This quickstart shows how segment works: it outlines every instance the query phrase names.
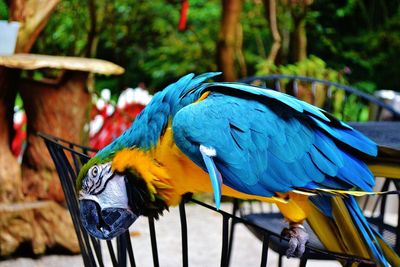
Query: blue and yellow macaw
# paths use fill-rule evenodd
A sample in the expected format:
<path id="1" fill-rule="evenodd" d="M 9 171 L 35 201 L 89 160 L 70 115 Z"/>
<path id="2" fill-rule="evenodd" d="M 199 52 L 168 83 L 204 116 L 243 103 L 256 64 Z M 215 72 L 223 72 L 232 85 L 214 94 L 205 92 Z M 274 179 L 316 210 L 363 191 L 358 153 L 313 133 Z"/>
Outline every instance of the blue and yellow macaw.
<path id="1" fill-rule="evenodd" d="M 290 224 L 289 237 L 295 245 L 288 250 L 289 256 L 302 254 L 308 237 L 301 224 L 306 218 L 327 249 L 373 259 L 379 266 L 400 266 L 400 258 L 374 229 L 370 227 L 353 196 L 373 191 L 374 177 L 359 156 L 376 157 L 377 145 L 357 131 L 321 109 L 282 93 L 237 83 L 204 83 L 219 73 L 207 73 L 196 77 L 192 74 L 187 75 L 154 96 L 152 100 L 136 119 L 130 128 L 114 141 L 100 151 L 81 169 L 77 182 L 82 222 L 87 231 L 98 238 L 109 239 L 126 231 L 139 215 L 157 216 L 170 206 L 177 205 L 184 193 L 213 192 L 217 208 L 222 194 L 245 199 L 256 199 L 276 203 Z"/>

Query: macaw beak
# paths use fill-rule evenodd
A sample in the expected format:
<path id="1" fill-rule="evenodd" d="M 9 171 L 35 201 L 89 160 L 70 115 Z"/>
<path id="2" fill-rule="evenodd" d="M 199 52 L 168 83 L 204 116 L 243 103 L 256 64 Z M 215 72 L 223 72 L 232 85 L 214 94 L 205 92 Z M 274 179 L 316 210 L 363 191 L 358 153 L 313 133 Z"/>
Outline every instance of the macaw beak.
<path id="1" fill-rule="evenodd" d="M 83 227 L 92 235 L 100 239 L 105 239 L 109 240 L 125 232 L 133 222 L 137 219 L 139 215 L 132 212 L 131 210 L 122 208 L 105 208 L 101 210 L 99 204 L 94 201 L 85 199 L 80 201 L 80 216 Z"/>
<path id="2" fill-rule="evenodd" d="M 93 190 L 82 189 L 79 196 L 80 212 L 80 219 L 83 227 L 93 236 L 100 239 L 111 239 L 123 233 L 128 230 L 131 224 L 141 215 L 141 211 L 143 207 L 143 201 L 139 190 L 132 185 L 128 183 L 128 179 L 125 174 L 113 173 L 109 177 L 102 177 L 96 187 L 92 185 Z M 108 182 L 103 180 L 108 178 Z M 104 185 L 102 186 L 101 181 Z"/>

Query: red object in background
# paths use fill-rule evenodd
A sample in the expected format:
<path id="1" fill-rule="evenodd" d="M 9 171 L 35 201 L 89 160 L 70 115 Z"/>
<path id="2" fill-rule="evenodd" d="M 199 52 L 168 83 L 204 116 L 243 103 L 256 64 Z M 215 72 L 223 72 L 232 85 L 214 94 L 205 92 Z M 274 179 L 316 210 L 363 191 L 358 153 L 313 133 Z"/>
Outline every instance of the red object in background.
<path id="1" fill-rule="evenodd" d="M 132 118 L 136 118 L 136 117 L 145 107 L 146 106 L 141 104 L 135 103 L 130 103 L 132 104 L 127 104 L 124 110 L 124 111 L 128 116 L 128 117 Z M 132 121 L 133 123 L 133 120 Z"/>
<path id="2" fill-rule="evenodd" d="M 22 156 L 26 146 L 26 142 L 27 134 L 26 132 L 27 118 L 25 111 L 21 110 L 16 110 L 14 114 L 13 126 L 14 130 L 14 137 L 11 144 L 11 149 L 14 156 L 17 157 L 19 162 L 23 161 L 22 160 Z"/>
<path id="3" fill-rule="evenodd" d="M 178 30 L 180 31 L 184 31 L 186 29 L 187 21 L 187 15 L 189 7 L 189 0 L 182 0 L 181 7 L 180 18 L 178 26 Z"/>
<path id="4" fill-rule="evenodd" d="M 100 149 L 109 144 L 131 126 L 132 123 L 136 117 L 144 107 L 143 105 L 137 104 L 126 105 L 126 106 L 123 110 L 117 109 L 111 116 L 105 117 L 101 129 L 90 137 L 90 146 L 97 149 Z"/>
<path id="5" fill-rule="evenodd" d="M 90 134 L 89 132 L 90 140 L 90 146 L 96 149 L 101 149 L 110 143 L 119 136 L 126 130 L 129 128 L 136 117 L 145 107 L 144 103 L 148 103 L 150 95 L 142 89 L 136 91 L 130 88 L 121 93 L 119 103 L 116 108 L 110 103 L 107 102 L 102 99 L 99 99 L 93 108 L 91 113 Z"/>
<path id="6" fill-rule="evenodd" d="M 108 100 L 100 98 L 93 107 L 90 113 L 91 122 L 89 135 L 90 139 L 89 143 L 92 148 L 101 149 L 107 145 L 129 128 L 136 117 L 145 107 L 145 103 L 149 102 L 151 98 L 145 89 L 140 89 L 139 95 L 136 88 L 136 95 L 127 98 L 125 93 L 123 104 L 119 107 L 115 108 Z M 13 124 L 14 132 L 15 134 L 11 144 L 11 149 L 14 156 L 17 157 L 20 163 L 27 143 L 26 141 L 27 135 L 26 129 L 27 121 L 27 117 L 24 110 L 15 107 L 15 110 Z"/>

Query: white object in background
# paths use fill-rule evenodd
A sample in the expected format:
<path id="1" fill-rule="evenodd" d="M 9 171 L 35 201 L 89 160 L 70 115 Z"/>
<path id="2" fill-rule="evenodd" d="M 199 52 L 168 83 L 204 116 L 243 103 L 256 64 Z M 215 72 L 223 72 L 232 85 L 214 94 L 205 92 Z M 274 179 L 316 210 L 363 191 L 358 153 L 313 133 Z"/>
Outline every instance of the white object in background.
<path id="1" fill-rule="evenodd" d="M 14 53 L 18 35 L 18 31 L 20 26 L 19 22 L 0 21 L 0 55 L 11 55 Z"/>
<path id="2" fill-rule="evenodd" d="M 124 90 L 120 95 L 117 102 L 117 107 L 120 111 L 121 110 L 125 109 L 127 103 L 126 98 L 126 91 Z"/>
<path id="3" fill-rule="evenodd" d="M 23 123 L 24 111 L 20 109 L 18 109 L 18 110 L 14 112 L 13 118 L 14 124 L 19 125 Z"/>
<path id="4" fill-rule="evenodd" d="M 91 122 L 90 121 L 89 136 L 92 137 L 100 131 L 104 124 L 104 120 L 103 116 L 97 114 Z"/>
<path id="5" fill-rule="evenodd" d="M 135 102 L 135 90 L 131 88 L 127 88 L 124 92 L 125 92 L 126 98 L 126 102 L 127 104 L 131 104 Z"/>
<path id="6" fill-rule="evenodd" d="M 112 104 L 108 104 L 106 108 L 106 114 L 108 117 L 112 115 L 114 113 L 115 109 L 113 105 Z"/>
<path id="7" fill-rule="evenodd" d="M 385 90 L 379 90 L 374 93 L 374 97 L 375 96 L 390 106 L 396 111 L 400 112 L 400 93 L 392 90 L 388 90 L 384 89 Z M 392 118 L 392 113 L 391 113 L 384 109 L 385 110 L 381 110 L 376 106 L 372 106 L 371 111 L 371 118 L 374 120 L 391 120 Z"/>
<path id="8" fill-rule="evenodd" d="M 98 99 L 96 103 L 96 107 L 99 111 L 103 110 L 104 107 L 105 109 L 106 104 L 104 100 L 105 99 L 99 98 L 101 99 Z"/>
<path id="9" fill-rule="evenodd" d="M 392 90 L 379 90 L 374 93 L 375 97 L 376 96 L 391 106 L 397 111 L 400 112 L 400 93 Z"/>
<path id="10" fill-rule="evenodd" d="M 110 102 L 111 97 L 111 93 L 110 89 L 106 88 L 102 90 L 101 93 L 101 98 L 105 100 L 106 102 Z"/>
<path id="11" fill-rule="evenodd" d="M 135 103 L 137 103 L 146 106 L 150 101 L 152 97 L 153 96 L 149 95 L 148 91 L 139 87 L 138 87 L 134 89 L 134 97 Z"/>

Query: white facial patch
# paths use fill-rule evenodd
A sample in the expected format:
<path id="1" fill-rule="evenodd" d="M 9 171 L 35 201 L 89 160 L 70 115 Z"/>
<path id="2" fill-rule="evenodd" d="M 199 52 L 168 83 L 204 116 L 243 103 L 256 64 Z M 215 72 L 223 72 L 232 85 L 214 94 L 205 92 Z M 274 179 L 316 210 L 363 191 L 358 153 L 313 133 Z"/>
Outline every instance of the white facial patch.
<path id="1" fill-rule="evenodd" d="M 98 165 L 94 166 L 89 170 L 87 175 L 84 179 L 82 189 L 79 193 L 79 200 L 91 200 L 97 202 L 100 206 L 101 209 L 108 208 L 108 207 L 129 209 L 128 201 L 128 197 L 126 189 L 125 178 L 124 176 L 116 173 L 113 173 L 111 169 L 111 163 L 105 163 L 107 164 Z M 99 169 L 94 169 L 96 167 Z"/>
<path id="2" fill-rule="evenodd" d="M 128 201 L 127 191 L 126 190 L 125 177 L 116 173 L 111 180 L 109 180 L 104 189 L 101 193 L 94 195 L 88 194 L 81 191 L 80 193 L 79 200 L 83 200 L 83 199 L 95 201 L 99 204 L 101 209 L 110 207 L 115 208 L 122 208 L 127 209 L 129 208 Z"/>
<path id="3" fill-rule="evenodd" d="M 89 170 L 82 183 L 82 191 L 85 193 L 91 194 L 95 195 L 101 192 L 105 187 L 108 180 L 112 179 L 114 174 L 111 168 L 111 163 L 104 163 L 106 164 L 96 165 L 92 166 Z"/>

